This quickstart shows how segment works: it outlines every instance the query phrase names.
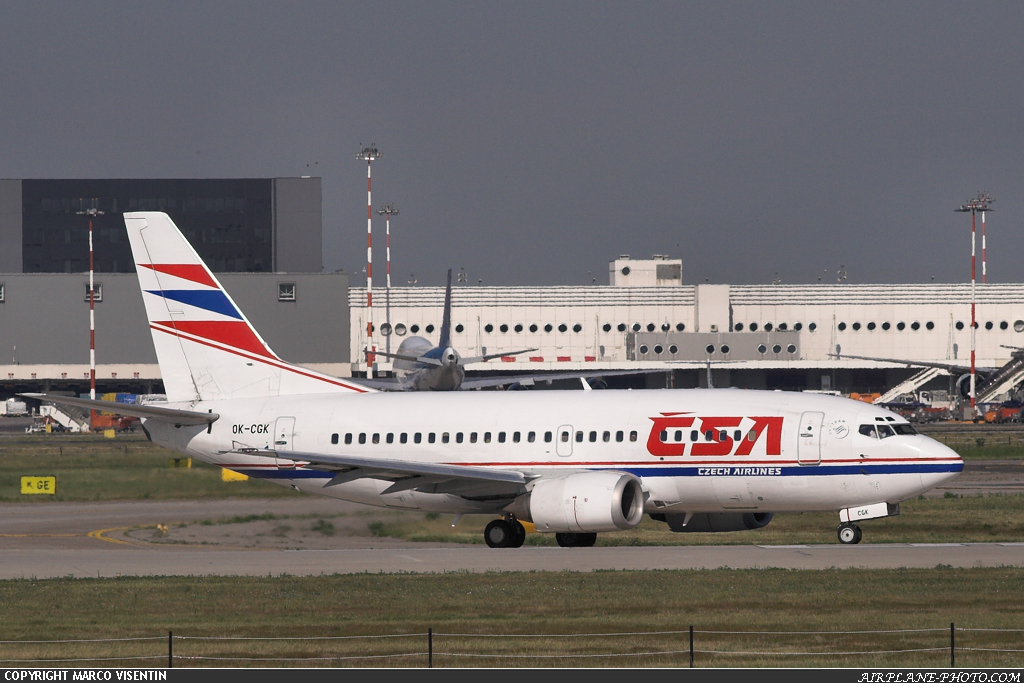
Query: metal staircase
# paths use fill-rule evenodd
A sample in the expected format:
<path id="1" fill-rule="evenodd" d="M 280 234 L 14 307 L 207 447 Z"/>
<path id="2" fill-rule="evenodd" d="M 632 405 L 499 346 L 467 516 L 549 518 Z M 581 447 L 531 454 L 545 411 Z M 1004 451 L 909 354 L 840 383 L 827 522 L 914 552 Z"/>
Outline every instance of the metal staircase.
<path id="1" fill-rule="evenodd" d="M 950 374 L 946 370 L 939 368 L 929 367 L 921 370 L 883 394 L 872 402 L 878 404 L 890 403 L 903 394 L 907 394 L 912 393 L 922 386 L 936 377 Z"/>

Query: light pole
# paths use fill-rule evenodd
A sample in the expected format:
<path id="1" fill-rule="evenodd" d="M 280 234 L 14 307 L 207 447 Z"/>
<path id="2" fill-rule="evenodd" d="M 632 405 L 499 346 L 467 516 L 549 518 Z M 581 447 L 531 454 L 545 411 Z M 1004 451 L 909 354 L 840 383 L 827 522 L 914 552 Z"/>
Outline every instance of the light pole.
<path id="1" fill-rule="evenodd" d="M 354 157 L 358 160 L 365 160 L 367 164 L 367 191 L 368 195 L 367 216 L 367 242 L 368 246 L 367 255 L 368 262 L 367 267 L 367 360 L 367 378 L 373 378 L 374 349 L 372 342 L 373 325 L 372 308 L 372 210 L 371 187 L 371 162 L 375 159 L 383 157 L 373 142 L 370 146 L 362 148 Z"/>
<path id="2" fill-rule="evenodd" d="M 976 317 L 976 244 L 975 213 L 981 212 L 984 220 L 984 213 L 992 209 L 989 205 L 995 200 L 987 193 L 978 192 L 976 196 L 954 210 L 958 212 L 971 212 L 971 350 L 970 373 L 970 403 L 973 420 L 974 419 L 976 392 L 976 330 L 977 326 Z"/>
<path id="3" fill-rule="evenodd" d="M 391 215 L 398 215 L 399 211 L 393 204 L 383 204 L 378 211 L 378 215 L 384 215 L 386 219 L 386 321 L 389 327 L 389 333 L 386 338 L 386 350 L 389 354 L 391 350 L 390 345 L 391 330 L 390 321 L 390 290 L 391 286 L 390 269 L 390 219 Z"/>
<path id="4" fill-rule="evenodd" d="M 89 296 L 90 318 L 90 400 L 96 400 L 96 386 L 95 377 L 96 373 L 95 352 L 95 325 L 94 306 L 95 300 L 94 267 L 93 224 L 93 218 L 104 213 L 98 209 L 98 199 L 94 198 L 91 202 L 92 206 L 87 209 L 81 209 L 75 214 L 88 216 L 89 254 Z M 90 409 L 90 431 L 95 421 L 96 410 Z"/>

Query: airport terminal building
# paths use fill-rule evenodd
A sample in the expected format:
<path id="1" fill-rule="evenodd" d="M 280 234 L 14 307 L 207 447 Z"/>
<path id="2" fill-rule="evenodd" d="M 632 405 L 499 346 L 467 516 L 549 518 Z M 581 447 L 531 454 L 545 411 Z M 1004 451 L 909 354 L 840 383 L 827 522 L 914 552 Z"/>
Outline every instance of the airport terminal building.
<path id="1" fill-rule="evenodd" d="M 926 387 L 946 392 L 963 374 L 850 356 L 901 359 L 970 366 L 971 284 L 869 285 L 835 284 L 799 285 L 683 285 L 680 261 L 663 257 L 641 260 L 622 257 L 610 263 L 609 285 L 574 287 L 457 287 L 453 292 L 453 345 L 465 356 L 528 348 L 537 350 L 471 367 L 493 372 L 644 369 L 657 371 L 635 386 L 694 387 L 712 385 L 762 389 L 833 391 L 884 394 L 915 376 L 905 391 Z M 444 295 L 443 288 L 401 287 L 374 296 L 375 310 L 367 311 L 365 287 L 350 289 L 352 362 L 358 368 L 371 312 L 374 332 L 373 347 L 395 349 L 405 336 L 419 334 L 436 341 Z M 977 366 L 995 368 L 1011 362 L 1013 347 L 1024 347 L 1024 286 L 1020 285 L 977 285 Z M 1004 394 L 1024 377 L 1023 372 L 999 393 Z M 378 363 L 378 371 L 388 369 L 387 363 Z"/>
<path id="2" fill-rule="evenodd" d="M 88 217 L 78 212 L 98 208 L 93 224 L 95 249 L 97 389 L 102 392 L 160 393 L 162 387 L 121 213 L 138 210 L 167 211 L 264 338 L 284 358 L 338 376 L 366 376 L 366 347 L 394 352 L 403 339 L 416 334 L 436 343 L 441 322 L 444 288 L 407 286 L 375 289 L 370 310 L 365 286 L 351 287 L 346 273 L 323 273 L 321 183 L 319 178 L 219 179 L 0 180 L 0 399 L 25 391 L 89 391 Z M 471 373 L 500 374 L 642 370 L 649 374 L 608 379 L 609 386 L 686 387 L 706 386 L 880 394 L 924 388 L 952 392 L 964 373 L 854 357 L 861 356 L 969 366 L 971 343 L 970 284 L 868 285 L 838 284 L 794 285 L 685 284 L 680 260 L 657 255 L 649 259 L 618 258 L 610 261 L 608 284 L 573 287 L 456 287 L 453 294 L 453 344 L 464 357 L 531 348 L 535 350 L 468 367 Z M 977 285 L 977 366 L 995 368 L 1013 361 L 1014 347 L 1024 347 L 1024 285 Z M 1024 368 L 1008 373 L 998 395 L 1005 396 L 1024 376 Z M 391 365 L 378 356 L 375 373 L 388 374 Z"/>

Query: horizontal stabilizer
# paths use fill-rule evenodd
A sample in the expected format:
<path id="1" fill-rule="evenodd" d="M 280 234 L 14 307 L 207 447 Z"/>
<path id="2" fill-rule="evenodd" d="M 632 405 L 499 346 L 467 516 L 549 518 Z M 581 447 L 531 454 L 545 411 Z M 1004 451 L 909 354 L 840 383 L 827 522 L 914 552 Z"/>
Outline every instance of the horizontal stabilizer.
<path id="1" fill-rule="evenodd" d="M 220 418 L 219 414 L 210 412 L 205 413 L 201 412 L 164 408 L 151 405 L 136 405 L 107 401 L 43 394 L 27 393 L 19 395 L 26 397 L 57 404 L 74 406 L 86 409 L 137 417 L 181 425 L 192 425 L 211 424 Z"/>

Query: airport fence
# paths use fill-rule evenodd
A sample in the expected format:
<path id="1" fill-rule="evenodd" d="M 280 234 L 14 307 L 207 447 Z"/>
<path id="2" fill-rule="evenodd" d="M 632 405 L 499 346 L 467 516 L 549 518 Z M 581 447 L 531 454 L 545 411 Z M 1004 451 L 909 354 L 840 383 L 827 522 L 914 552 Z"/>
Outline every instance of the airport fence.
<path id="1" fill-rule="evenodd" d="M 957 627 L 952 623 L 946 628 L 838 631 L 733 631 L 690 628 L 684 630 L 610 633 L 452 633 L 429 630 L 415 633 L 350 635 L 307 637 L 176 635 L 172 632 L 160 636 L 102 639 L 0 641 L 0 666 L 61 668 L 104 667 L 114 668 L 215 667 L 591 667 L 834 667 L 877 666 L 1024 667 L 1024 629 Z"/>

